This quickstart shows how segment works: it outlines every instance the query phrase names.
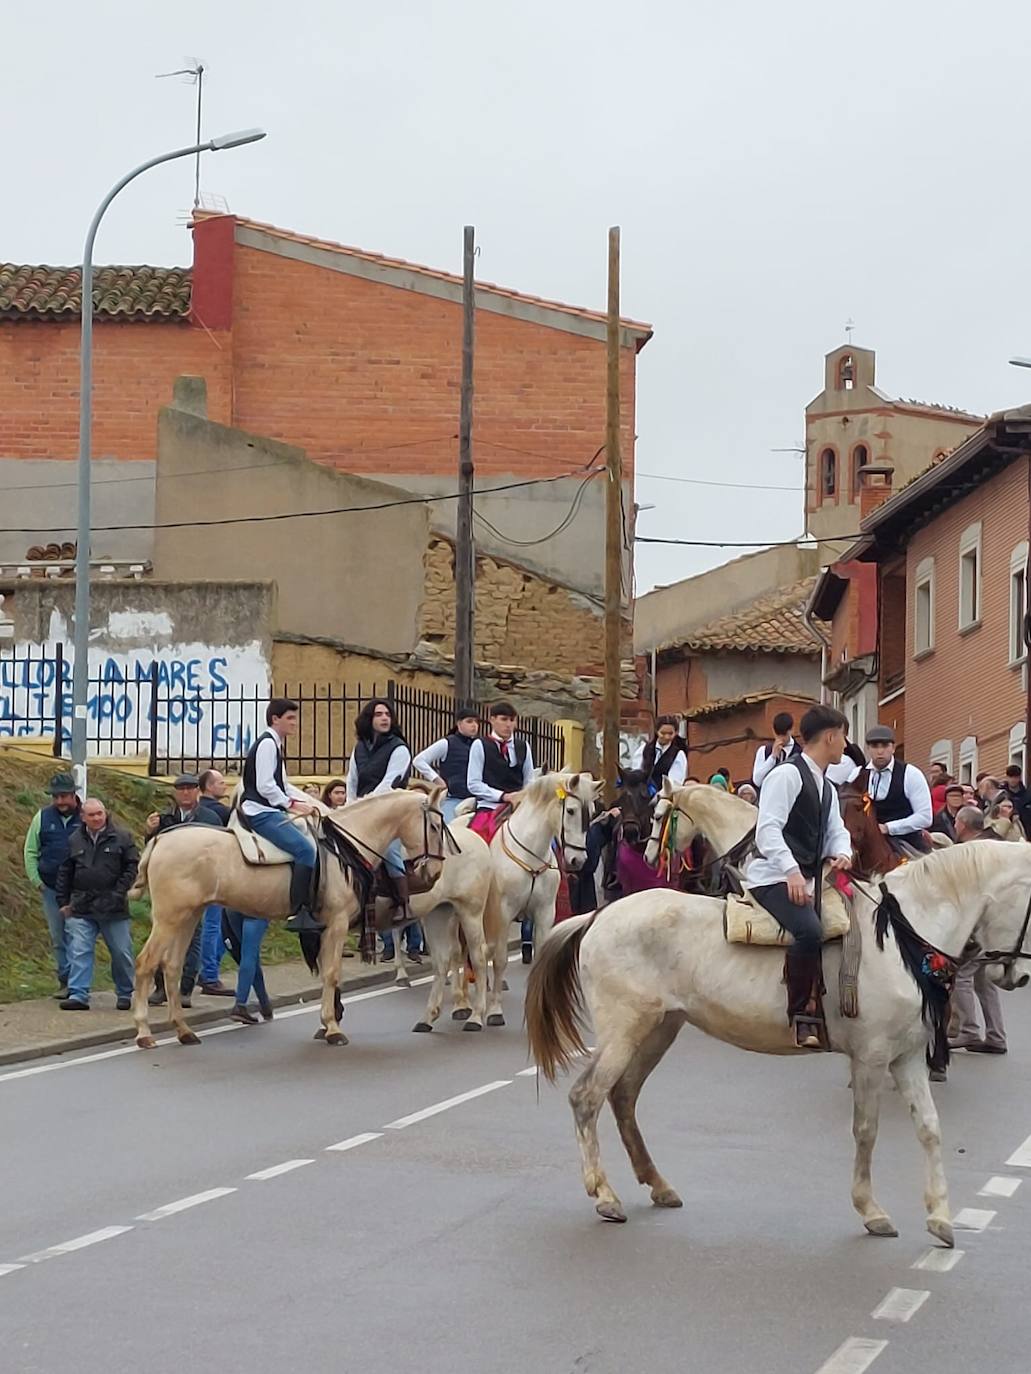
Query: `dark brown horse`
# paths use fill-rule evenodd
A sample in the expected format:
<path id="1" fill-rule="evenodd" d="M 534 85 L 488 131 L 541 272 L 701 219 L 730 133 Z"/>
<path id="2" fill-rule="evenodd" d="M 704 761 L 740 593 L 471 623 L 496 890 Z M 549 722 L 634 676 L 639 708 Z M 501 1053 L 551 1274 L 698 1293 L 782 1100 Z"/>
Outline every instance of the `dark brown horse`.
<path id="1" fill-rule="evenodd" d="M 874 874 L 882 876 L 907 861 L 896 852 L 880 829 L 871 803 L 865 792 L 851 784 L 840 786 L 839 793 L 842 816 L 851 838 L 854 852 L 854 871 L 859 878 L 868 878 Z"/>

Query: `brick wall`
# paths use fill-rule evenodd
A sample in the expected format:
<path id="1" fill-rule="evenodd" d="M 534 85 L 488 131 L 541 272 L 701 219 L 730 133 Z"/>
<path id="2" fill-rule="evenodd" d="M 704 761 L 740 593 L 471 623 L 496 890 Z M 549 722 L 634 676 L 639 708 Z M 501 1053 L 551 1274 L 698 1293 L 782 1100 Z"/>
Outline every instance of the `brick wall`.
<path id="1" fill-rule="evenodd" d="M 976 770 L 1000 771 L 1007 764 L 1010 728 L 1024 721 L 1027 704 L 1021 668 L 1009 664 L 1010 559 L 1014 548 L 1028 539 L 1027 459 L 1018 458 L 999 474 L 993 476 L 914 535 L 907 549 L 908 604 L 906 622 L 908 658 L 905 701 L 906 754 L 909 761 L 926 768 L 933 743 L 943 739 L 952 740 L 954 771 L 958 770 L 960 742 L 971 735 L 977 738 Z M 963 634 L 958 629 L 960 539 L 967 526 L 982 521 L 981 624 Z M 917 566 L 929 556 L 935 559 L 935 639 L 933 651 L 918 660 L 913 655 L 914 580 Z"/>
<path id="2" fill-rule="evenodd" d="M 93 452 L 96 457 L 155 458 L 157 412 L 171 394 L 175 377 L 185 374 L 202 375 L 207 379 L 210 418 L 229 423 L 231 407 L 231 356 L 229 335 L 213 335 L 183 322 L 125 322 L 97 320 L 94 326 L 94 403 Z M 78 319 L 36 321 L 0 320 L 0 457 L 72 459 L 78 454 L 80 325 Z"/>
<path id="3" fill-rule="evenodd" d="M 791 713 L 797 723 L 811 702 L 787 696 L 776 696 L 767 701 L 746 706 L 711 717 L 690 722 L 688 728 L 689 761 L 688 770 L 690 775 L 705 781 L 721 766 L 727 766 L 734 782 L 750 781 L 756 752 L 760 744 L 773 739 L 772 720 L 781 710 Z"/>
<path id="4" fill-rule="evenodd" d="M 485 556 L 477 558 L 476 589 L 476 659 L 495 664 L 515 664 L 567 674 L 590 672 L 604 652 L 602 611 L 584 596 L 548 582 L 516 566 Z M 425 558 L 425 598 L 421 612 L 420 637 L 436 645 L 443 653 L 453 653 L 455 613 L 454 550 L 448 539 L 431 539 Z"/>

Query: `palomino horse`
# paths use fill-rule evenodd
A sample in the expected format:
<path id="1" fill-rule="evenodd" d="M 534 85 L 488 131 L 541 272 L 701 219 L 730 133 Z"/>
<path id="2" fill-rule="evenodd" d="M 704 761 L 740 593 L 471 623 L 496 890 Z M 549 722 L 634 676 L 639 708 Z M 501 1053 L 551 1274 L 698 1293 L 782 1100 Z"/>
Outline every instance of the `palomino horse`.
<path id="1" fill-rule="evenodd" d="M 194 929 L 207 904 L 218 904 L 273 920 L 289 918 L 290 865 L 247 865 L 232 833 L 215 827 L 183 826 L 147 843 L 132 896 L 139 897 L 150 887 L 152 930 L 137 959 L 133 1011 L 139 1048 L 156 1046 L 148 1022 L 148 999 L 156 969 L 163 964 L 169 1014 L 181 1044 L 200 1043 L 181 1015 L 179 980 L 183 959 Z M 440 783 L 430 793 L 397 791 L 326 812 L 322 822 L 338 830 L 372 869 L 377 867 L 388 844 L 397 837 L 425 879 L 440 876 L 444 855 L 444 825 L 438 804 L 445 789 Z M 322 1018 L 328 1044 L 346 1044 L 334 1006 L 340 975 L 340 963 L 348 929 L 360 913 L 360 897 L 345 868 L 323 853 L 324 880 L 321 915 L 325 924 L 319 962 L 323 985 Z"/>
<path id="2" fill-rule="evenodd" d="M 586 834 L 601 786 L 589 773 L 558 772 L 536 776 L 518 796 L 513 813 L 500 826 L 490 846 L 493 881 L 484 919 L 492 975 L 487 1020 L 489 1026 L 505 1025 L 501 1002 L 511 923 L 526 916 L 534 920 L 534 945 L 538 948 L 553 924 L 561 871 L 552 848 L 557 842 L 567 868 L 577 872 L 586 858 Z"/>
<path id="3" fill-rule="evenodd" d="M 625 1213 L 602 1168 L 597 1137 L 597 1117 L 607 1094 L 638 1180 L 649 1188 L 655 1205 L 676 1208 L 681 1200 L 654 1166 L 634 1113 L 641 1088 L 686 1022 L 737 1047 L 770 1054 L 799 1053 L 785 1029 L 781 950 L 727 944 L 723 934 L 723 902 L 657 890 L 625 898 L 599 913 L 562 922 L 542 948 L 528 980 L 526 1015 L 531 1053 L 549 1080 L 585 1051 L 580 1024 L 585 1002 L 593 1024 L 597 1051 L 570 1093 L 586 1189 L 604 1219 L 623 1222 Z M 825 1007 L 831 1049 L 849 1056 L 852 1063 L 855 1153 L 851 1199 L 869 1233 L 896 1236 L 893 1220 L 873 1197 L 870 1166 L 877 1134 L 880 1094 L 888 1070 L 911 1112 L 925 1156 L 927 1229 L 947 1246 L 954 1244 L 937 1115 L 925 1070 L 926 1026 L 917 978 L 927 945 L 957 962 L 971 937 L 976 938 L 991 981 L 1008 990 L 1028 983 L 1031 953 L 1025 946 L 1031 909 L 1031 846 L 968 844 L 938 852 L 891 872 L 883 881 L 889 897 L 878 913 L 887 919 L 885 941 L 863 940 L 859 973 L 860 1015 L 844 1019 L 830 998 Z M 870 922 L 875 906 L 863 886 L 856 897 L 858 918 Z M 829 983 L 837 974 L 841 951 L 829 943 L 824 951 Z"/>

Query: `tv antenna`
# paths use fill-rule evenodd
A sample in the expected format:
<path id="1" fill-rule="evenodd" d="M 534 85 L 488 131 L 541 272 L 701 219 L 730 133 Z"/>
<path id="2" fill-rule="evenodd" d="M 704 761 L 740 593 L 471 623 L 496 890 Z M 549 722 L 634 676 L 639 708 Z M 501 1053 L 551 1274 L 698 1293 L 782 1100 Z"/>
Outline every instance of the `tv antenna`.
<path id="1" fill-rule="evenodd" d="M 198 146 L 201 140 L 203 87 L 203 79 L 206 68 L 200 59 L 186 59 L 193 64 L 183 69 L 155 75 L 157 80 L 173 77 L 184 77 L 187 84 L 196 86 L 196 118 L 195 141 Z M 200 178 L 201 156 L 199 150 L 195 159 L 195 189 L 193 205 L 194 211 L 200 206 Z"/>
<path id="2" fill-rule="evenodd" d="M 852 317 L 849 317 L 845 323 L 845 330 L 847 342 L 851 345 L 852 339 L 852 335 L 855 328 L 855 323 Z"/>

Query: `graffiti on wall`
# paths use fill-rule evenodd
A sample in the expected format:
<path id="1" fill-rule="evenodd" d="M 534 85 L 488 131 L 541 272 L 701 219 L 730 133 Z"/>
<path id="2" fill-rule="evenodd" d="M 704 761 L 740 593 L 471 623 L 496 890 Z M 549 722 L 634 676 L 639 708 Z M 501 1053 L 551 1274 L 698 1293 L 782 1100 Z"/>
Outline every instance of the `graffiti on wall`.
<path id="1" fill-rule="evenodd" d="M 113 757 L 144 753 L 153 734 L 164 752 L 201 757 L 245 753 L 254 739 L 258 703 L 267 695 L 271 668 L 258 640 L 244 646 L 186 644 L 130 650 L 99 644 L 90 647 L 86 719 L 92 753 Z M 72 688 L 74 657 L 71 644 L 51 642 L 11 646 L 0 655 L 0 738 L 50 735 L 59 731 L 65 746 L 70 744 L 73 709 Z"/>

